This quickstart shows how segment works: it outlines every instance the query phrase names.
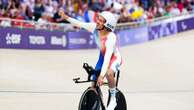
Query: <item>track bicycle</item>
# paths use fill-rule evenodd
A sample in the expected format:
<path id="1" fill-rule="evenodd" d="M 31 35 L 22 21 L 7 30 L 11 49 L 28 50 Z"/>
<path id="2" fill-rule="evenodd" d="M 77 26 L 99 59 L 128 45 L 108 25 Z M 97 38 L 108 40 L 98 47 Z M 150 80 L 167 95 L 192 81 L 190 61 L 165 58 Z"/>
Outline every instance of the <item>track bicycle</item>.
<path id="1" fill-rule="evenodd" d="M 92 75 L 95 74 L 97 75 L 97 79 L 101 71 L 98 71 L 94 70 L 92 66 L 90 66 L 86 63 L 84 63 L 83 66 L 84 70 L 85 69 L 88 74 L 88 79 L 83 81 L 80 81 L 80 78 L 75 78 L 72 80 L 76 83 L 85 83 L 92 82 L 92 86 L 88 87 L 83 93 L 79 102 L 79 105 L 78 110 L 106 110 L 106 108 L 103 102 L 102 93 L 101 89 L 100 88 L 97 84 L 97 81 L 95 80 L 91 80 Z M 116 98 L 117 104 L 117 105 L 114 110 L 127 110 L 127 104 L 123 93 L 117 88 Z M 116 79 L 116 87 L 118 87 L 118 83 L 119 79 L 120 71 L 118 71 Z M 109 93 L 107 105 L 107 107 L 110 101 L 110 91 Z M 102 85 L 107 85 L 107 83 L 105 83 Z"/>

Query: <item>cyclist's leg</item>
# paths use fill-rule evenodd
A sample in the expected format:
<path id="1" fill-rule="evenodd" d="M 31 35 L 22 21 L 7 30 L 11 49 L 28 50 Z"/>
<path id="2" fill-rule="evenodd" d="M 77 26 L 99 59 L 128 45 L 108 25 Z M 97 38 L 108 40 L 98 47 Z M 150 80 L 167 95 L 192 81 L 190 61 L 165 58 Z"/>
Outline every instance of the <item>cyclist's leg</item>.
<path id="1" fill-rule="evenodd" d="M 107 110 L 115 110 L 113 109 L 117 106 L 116 97 L 117 90 L 116 87 L 116 81 L 114 76 L 116 76 L 116 74 L 118 71 L 120 66 L 120 62 L 118 61 L 116 61 L 112 63 L 109 68 L 107 72 L 107 77 L 106 75 L 109 85 L 110 99 L 110 100 L 109 104 L 107 108 Z"/>
<path id="2" fill-rule="evenodd" d="M 109 89 L 111 90 L 111 89 L 115 91 L 116 91 L 116 82 L 115 77 L 118 71 L 119 71 L 120 64 L 121 63 L 116 61 L 111 64 L 113 65 L 110 65 L 109 69 L 108 69 L 106 77 L 108 81 L 109 85 Z M 113 95 L 115 95 L 114 93 Z"/>
<path id="3" fill-rule="evenodd" d="M 115 110 L 113 109 L 117 106 L 116 99 L 116 91 L 117 93 L 116 87 L 116 83 L 114 75 L 115 77 L 115 73 L 117 73 L 119 66 L 120 66 L 118 62 L 114 62 L 110 67 L 107 72 L 107 77 L 106 75 L 109 84 L 110 98 L 110 102 L 108 106 L 107 110 Z"/>
<path id="4" fill-rule="evenodd" d="M 108 69 L 106 77 L 108 81 L 109 88 L 115 88 L 116 86 L 116 82 L 114 78 L 115 73 L 112 69 Z"/>
<path id="5" fill-rule="evenodd" d="M 117 106 L 116 97 L 116 85 L 115 81 L 116 83 L 114 76 L 114 71 L 110 69 L 107 71 L 107 77 L 106 75 L 109 85 L 110 99 L 110 100 L 109 104 L 107 108 L 107 110 L 115 110 L 113 109 Z"/>

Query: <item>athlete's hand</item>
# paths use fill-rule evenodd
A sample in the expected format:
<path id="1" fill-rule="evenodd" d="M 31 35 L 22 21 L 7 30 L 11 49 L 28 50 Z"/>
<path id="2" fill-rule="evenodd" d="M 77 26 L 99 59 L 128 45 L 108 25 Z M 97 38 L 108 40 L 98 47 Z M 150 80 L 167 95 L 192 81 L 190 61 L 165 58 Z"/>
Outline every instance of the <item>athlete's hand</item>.
<path id="1" fill-rule="evenodd" d="M 97 82 L 98 85 L 101 86 L 103 85 L 104 81 L 104 77 L 103 76 L 99 76 Z"/>
<path id="2" fill-rule="evenodd" d="M 59 14 L 62 18 L 66 20 L 66 18 L 67 20 L 69 16 L 66 15 L 63 9 L 59 9 Z"/>

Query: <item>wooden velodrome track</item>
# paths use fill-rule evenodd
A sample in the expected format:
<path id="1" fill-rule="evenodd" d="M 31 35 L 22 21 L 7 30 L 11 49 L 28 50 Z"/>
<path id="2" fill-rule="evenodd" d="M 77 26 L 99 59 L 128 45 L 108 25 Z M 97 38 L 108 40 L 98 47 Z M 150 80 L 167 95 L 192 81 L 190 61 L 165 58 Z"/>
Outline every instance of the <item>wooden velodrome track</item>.
<path id="1" fill-rule="evenodd" d="M 72 78 L 79 76 L 83 79 L 86 78 L 85 72 L 82 68 L 82 63 L 87 62 L 94 66 L 98 56 L 98 50 L 77 50 L 49 51 L 27 50 L 0 49 L 0 110 L 77 110 L 80 96 L 84 89 L 86 89 L 89 84 L 82 84 L 78 85 L 73 83 Z M 141 44 L 123 47 L 121 48 L 121 52 L 124 61 L 121 70 L 121 76 L 119 84 L 119 87 L 125 94 L 128 106 L 128 110 L 194 110 L 194 35 L 194 30 L 193 30 L 157 40 Z M 103 87 L 104 96 L 106 101 L 107 92 L 107 87 Z"/>

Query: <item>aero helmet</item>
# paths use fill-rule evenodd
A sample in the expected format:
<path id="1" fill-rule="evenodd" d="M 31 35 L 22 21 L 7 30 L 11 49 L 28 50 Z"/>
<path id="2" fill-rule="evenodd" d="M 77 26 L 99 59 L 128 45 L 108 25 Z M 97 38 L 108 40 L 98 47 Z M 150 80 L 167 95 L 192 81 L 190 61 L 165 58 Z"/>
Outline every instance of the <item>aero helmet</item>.
<path id="1" fill-rule="evenodd" d="M 117 16 L 112 13 L 107 11 L 104 11 L 99 14 L 99 15 L 103 17 L 106 21 L 104 25 L 105 27 L 111 29 L 109 30 L 114 31 L 115 28 L 117 23 Z"/>

